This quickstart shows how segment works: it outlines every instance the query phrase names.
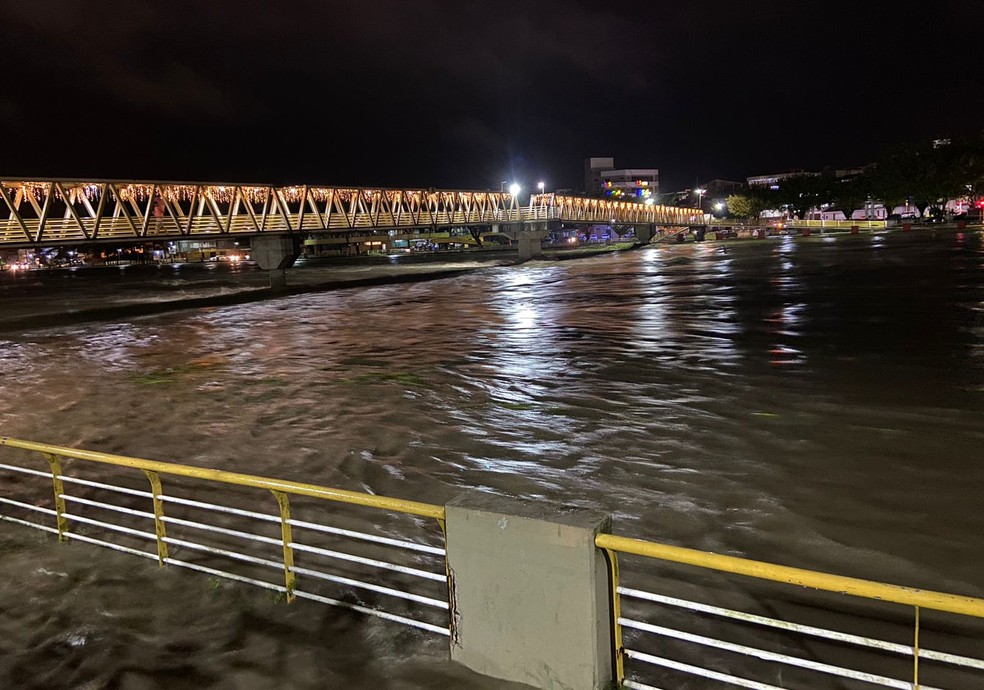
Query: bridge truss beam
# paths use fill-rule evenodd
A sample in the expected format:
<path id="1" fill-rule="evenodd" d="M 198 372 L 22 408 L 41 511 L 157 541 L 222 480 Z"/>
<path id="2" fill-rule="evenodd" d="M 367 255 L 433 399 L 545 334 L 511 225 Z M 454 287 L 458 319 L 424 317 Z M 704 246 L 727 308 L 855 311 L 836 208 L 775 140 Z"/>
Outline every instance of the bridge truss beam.
<path id="1" fill-rule="evenodd" d="M 299 185 L 292 186 L 136 181 L 36 179 L 0 179 L 0 248 L 39 247 L 107 242 L 130 243 L 275 234 L 315 235 L 359 231 L 380 231 L 558 221 L 585 223 L 644 223 L 662 225 L 688 225 L 702 218 L 697 210 L 548 194 L 532 195 L 529 205 L 520 205 L 518 198 L 506 192 L 338 187 Z"/>

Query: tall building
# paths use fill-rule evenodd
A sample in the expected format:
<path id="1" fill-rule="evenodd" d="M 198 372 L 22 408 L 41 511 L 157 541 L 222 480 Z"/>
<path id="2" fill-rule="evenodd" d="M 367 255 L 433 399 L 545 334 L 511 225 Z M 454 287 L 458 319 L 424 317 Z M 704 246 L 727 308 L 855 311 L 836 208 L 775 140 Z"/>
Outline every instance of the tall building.
<path id="1" fill-rule="evenodd" d="M 614 169 L 614 158 L 587 158 L 585 162 L 585 190 L 588 195 L 600 195 L 617 199 L 645 199 L 659 194 L 658 169 Z"/>
<path id="2" fill-rule="evenodd" d="M 585 159 L 584 166 L 584 193 L 591 195 L 600 193 L 602 186 L 603 179 L 602 172 L 614 168 L 614 158 L 610 157 L 593 157 Z"/>

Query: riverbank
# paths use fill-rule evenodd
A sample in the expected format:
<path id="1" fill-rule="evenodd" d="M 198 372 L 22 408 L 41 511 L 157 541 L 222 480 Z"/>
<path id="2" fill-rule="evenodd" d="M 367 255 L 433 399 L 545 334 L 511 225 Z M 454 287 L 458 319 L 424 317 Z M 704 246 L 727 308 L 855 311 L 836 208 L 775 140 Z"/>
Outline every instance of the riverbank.
<path id="1" fill-rule="evenodd" d="M 372 286 L 431 281 L 458 276 L 471 271 L 518 264 L 516 250 L 491 251 L 335 258 L 304 257 L 287 272 L 287 287 L 275 291 L 269 287 L 269 274 L 250 262 L 235 264 L 209 262 L 82 267 L 0 274 L 0 333 L 112 319 L 124 319 L 178 310 L 226 306 L 281 298 L 287 296 Z M 628 243 L 571 248 L 546 248 L 539 260 L 559 260 L 582 258 L 633 247 Z"/>

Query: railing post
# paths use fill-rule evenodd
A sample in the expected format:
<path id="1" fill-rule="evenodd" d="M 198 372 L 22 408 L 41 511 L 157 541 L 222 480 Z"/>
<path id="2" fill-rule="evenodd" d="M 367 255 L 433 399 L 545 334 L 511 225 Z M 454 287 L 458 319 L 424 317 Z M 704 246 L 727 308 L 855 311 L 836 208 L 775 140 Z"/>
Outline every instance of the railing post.
<path id="1" fill-rule="evenodd" d="M 68 522 L 64 515 L 66 511 L 65 502 L 62 496 L 64 493 L 63 483 L 60 477 L 61 471 L 60 458 L 53 454 L 43 453 L 50 466 L 52 472 L 57 528 L 59 537 L 59 541 L 67 541 Z"/>
<path id="2" fill-rule="evenodd" d="M 159 565 L 164 566 L 168 558 L 168 548 L 165 540 L 166 536 L 165 524 L 163 520 L 163 515 L 162 486 L 157 472 L 147 470 L 143 470 L 151 485 L 158 555 Z"/>
<path id="3" fill-rule="evenodd" d="M 920 618 L 920 613 L 919 606 L 914 606 L 914 634 L 913 657 L 914 663 L 913 690 L 919 690 L 919 640 Z"/>
<path id="4" fill-rule="evenodd" d="M 621 613 L 619 586 L 620 576 L 617 552 L 609 549 L 603 549 L 609 562 L 610 583 L 612 602 L 613 650 L 613 661 L 615 669 L 616 687 L 620 688 L 624 679 L 624 648 L 622 640 L 622 629 L 620 621 Z"/>
<path id="5" fill-rule="evenodd" d="M 287 494 L 276 490 L 271 490 L 279 505 L 281 518 L 286 595 L 287 603 L 291 602 L 295 599 L 296 577 L 293 571 L 294 564 L 293 560 L 292 533 L 290 522 L 290 515 L 289 500 Z"/>

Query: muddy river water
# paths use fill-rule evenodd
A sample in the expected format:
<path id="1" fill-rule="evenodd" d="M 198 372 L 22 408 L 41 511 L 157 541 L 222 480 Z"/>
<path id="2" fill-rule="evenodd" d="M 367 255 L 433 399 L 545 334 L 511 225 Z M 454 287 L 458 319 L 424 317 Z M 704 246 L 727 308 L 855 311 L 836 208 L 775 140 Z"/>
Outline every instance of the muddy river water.
<path id="1" fill-rule="evenodd" d="M 619 534 L 801 567 L 976 596 L 984 596 L 984 250 L 979 233 L 938 233 L 931 238 L 903 234 L 657 246 L 573 260 L 475 266 L 442 279 L 290 295 L 281 299 L 63 324 L 56 320 L 0 332 L 0 433 L 14 437 L 284 478 L 436 503 L 470 490 L 593 508 L 612 513 Z M 499 688 L 446 662 L 446 640 L 305 601 L 286 607 L 261 590 L 211 587 L 207 578 L 84 544 L 64 544 L 19 526 L 0 523 L 0 686 L 11 688 L 315 688 Z M 260 286 L 262 275 L 222 268 L 177 274 L 146 271 L 126 279 L 69 281 L 56 275 L 0 284 L 4 314 L 52 313 L 90 303 L 105 305 L 107 284 L 127 301 L 155 301 L 179 288 L 190 295 Z"/>

